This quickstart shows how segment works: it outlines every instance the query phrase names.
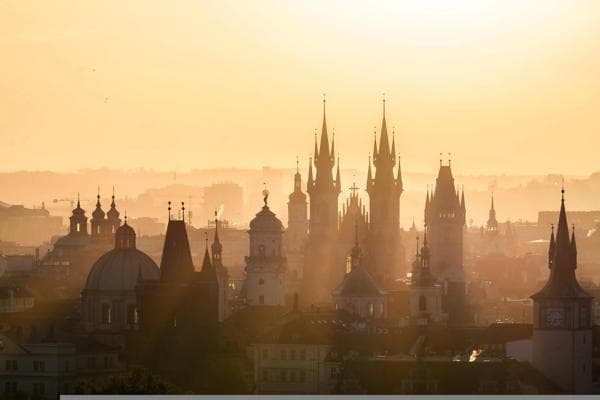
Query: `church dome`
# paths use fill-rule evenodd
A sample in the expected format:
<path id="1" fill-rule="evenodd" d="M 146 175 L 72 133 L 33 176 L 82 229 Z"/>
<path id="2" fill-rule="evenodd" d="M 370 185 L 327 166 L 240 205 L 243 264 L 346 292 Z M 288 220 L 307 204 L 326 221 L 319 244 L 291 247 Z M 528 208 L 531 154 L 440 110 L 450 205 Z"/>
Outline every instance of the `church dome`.
<path id="1" fill-rule="evenodd" d="M 160 273 L 157 264 L 147 255 L 141 251 L 134 248 L 115 248 L 102 256 L 95 262 L 88 276 L 85 288 L 87 290 L 114 291 L 134 291 L 140 273 L 143 280 L 158 280 Z"/>
<path id="2" fill-rule="evenodd" d="M 270 211 L 269 207 L 265 205 L 259 213 L 257 213 L 255 218 L 251 220 L 250 224 L 250 228 L 252 231 L 273 232 L 280 232 L 283 230 L 283 226 L 282 222 L 278 219 L 274 213 Z"/>
<path id="3" fill-rule="evenodd" d="M 138 274 L 144 280 L 158 280 L 160 275 L 160 271 L 157 265 L 150 257 L 140 250 L 136 249 L 135 236 L 135 231 L 126 222 L 117 229 L 115 236 L 115 248 L 101 256 L 94 264 L 88 276 L 85 289 L 89 290 L 112 291 L 130 291 L 134 290 L 138 280 Z"/>

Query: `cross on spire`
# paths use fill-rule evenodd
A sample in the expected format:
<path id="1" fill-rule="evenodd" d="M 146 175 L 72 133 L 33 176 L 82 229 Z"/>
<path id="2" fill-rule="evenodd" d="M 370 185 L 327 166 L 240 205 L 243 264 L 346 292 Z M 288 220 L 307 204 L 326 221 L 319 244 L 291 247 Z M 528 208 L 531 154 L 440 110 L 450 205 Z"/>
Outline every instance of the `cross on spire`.
<path id="1" fill-rule="evenodd" d="M 353 184 L 349 189 L 352 193 L 355 197 L 357 192 L 357 191 L 361 188 L 357 187 L 356 182 L 353 182 Z"/>

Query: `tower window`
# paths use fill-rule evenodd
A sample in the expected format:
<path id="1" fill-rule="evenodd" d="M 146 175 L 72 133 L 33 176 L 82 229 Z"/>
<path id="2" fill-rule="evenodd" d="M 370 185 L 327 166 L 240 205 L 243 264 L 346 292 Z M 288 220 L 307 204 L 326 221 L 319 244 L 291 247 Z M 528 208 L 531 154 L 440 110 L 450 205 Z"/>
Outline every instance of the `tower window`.
<path id="1" fill-rule="evenodd" d="M 426 298 L 425 296 L 420 296 L 419 299 L 419 311 L 426 311 L 427 307 L 427 303 Z"/>
<path id="2" fill-rule="evenodd" d="M 76 225 L 76 232 L 80 232 L 81 230 L 81 225 L 82 224 L 78 223 Z"/>
<path id="3" fill-rule="evenodd" d="M 136 319 L 136 306 L 133 304 L 129 304 L 127 307 L 127 323 L 131 325 L 135 324 L 137 322 Z"/>
<path id="4" fill-rule="evenodd" d="M 112 321 L 111 308 L 110 304 L 105 304 L 107 303 L 103 304 L 102 305 L 102 323 L 105 324 L 111 324 Z"/>
<path id="5" fill-rule="evenodd" d="M 370 303 L 369 308 L 369 315 L 372 316 L 374 315 L 374 304 L 372 303 Z"/>

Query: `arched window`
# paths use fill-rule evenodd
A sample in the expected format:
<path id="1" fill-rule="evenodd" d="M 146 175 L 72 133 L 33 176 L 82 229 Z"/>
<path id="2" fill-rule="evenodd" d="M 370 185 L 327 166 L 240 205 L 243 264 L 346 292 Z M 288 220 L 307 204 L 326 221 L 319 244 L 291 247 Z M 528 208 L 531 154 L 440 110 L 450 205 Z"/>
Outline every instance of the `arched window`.
<path id="1" fill-rule="evenodd" d="M 78 223 L 76 225 L 76 232 L 80 232 L 81 230 L 81 225 L 82 224 Z"/>
<path id="2" fill-rule="evenodd" d="M 105 324 L 111 324 L 112 322 L 111 308 L 110 304 L 106 303 L 102 304 L 102 323 Z"/>
<path id="3" fill-rule="evenodd" d="M 369 315 L 372 316 L 374 315 L 374 305 L 375 304 L 371 303 L 369 305 Z"/>
<path id="4" fill-rule="evenodd" d="M 426 311 L 427 307 L 427 301 L 425 296 L 421 295 L 419 298 L 419 311 Z"/>

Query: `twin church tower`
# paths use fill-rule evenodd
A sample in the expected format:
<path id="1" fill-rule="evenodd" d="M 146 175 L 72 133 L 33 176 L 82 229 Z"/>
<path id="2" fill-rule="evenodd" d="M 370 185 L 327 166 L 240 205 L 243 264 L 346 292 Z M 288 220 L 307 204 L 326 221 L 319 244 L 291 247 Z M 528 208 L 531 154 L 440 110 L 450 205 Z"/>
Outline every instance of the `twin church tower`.
<path id="1" fill-rule="evenodd" d="M 390 142 L 385 114 L 385 99 L 383 103 L 383 115 L 379 140 L 375 136 L 372 156 L 369 160 L 366 188 L 370 200 L 368 211 L 358 197 L 356 184 L 352 184 L 350 197 L 340 212 L 337 199 L 342 191 L 339 159 L 335 152 L 335 137 L 328 133 L 325 104 L 323 99 L 323 120 L 320 138 L 315 135 L 314 152 L 308 170 L 307 192 L 310 198 L 308 228 L 305 219 L 297 218 L 298 214 L 306 216 L 307 200 L 301 194 L 300 174 L 296 173 L 294 193 L 290 195 L 289 209 L 288 246 L 297 248 L 304 234 L 305 243 L 302 250 L 304 255 L 300 293 L 306 303 L 325 302 L 330 298 L 331 292 L 343 279 L 347 269 L 346 263 L 355 244 L 356 235 L 363 254 L 363 263 L 380 287 L 386 287 L 400 276 L 404 257 L 400 239 L 400 197 L 403 191 L 403 185 L 399 158 L 397 157 L 395 139 L 393 135 Z"/>

